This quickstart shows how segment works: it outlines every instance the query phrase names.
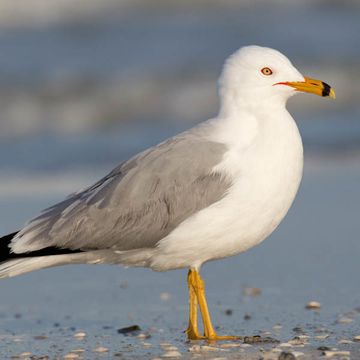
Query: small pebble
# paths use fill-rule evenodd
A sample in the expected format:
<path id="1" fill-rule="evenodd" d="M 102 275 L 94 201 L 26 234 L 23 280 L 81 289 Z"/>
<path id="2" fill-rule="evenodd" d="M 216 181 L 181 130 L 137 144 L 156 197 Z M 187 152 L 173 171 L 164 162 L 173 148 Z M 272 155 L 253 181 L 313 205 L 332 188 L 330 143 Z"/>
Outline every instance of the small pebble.
<path id="1" fill-rule="evenodd" d="M 267 331 L 261 331 L 261 338 L 266 337 L 267 337 L 271 336 L 271 332 Z"/>
<path id="2" fill-rule="evenodd" d="M 191 352 L 205 352 L 222 351 L 227 351 L 226 349 L 218 348 L 213 346 L 201 345 L 194 345 L 189 348 L 190 353 Z"/>
<path id="3" fill-rule="evenodd" d="M 305 341 L 303 342 L 307 342 L 310 338 L 310 336 L 308 335 L 298 335 L 297 338 L 300 338 L 298 339 Z"/>
<path id="4" fill-rule="evenodd" d="M 174 351 L 169 351 L 165 353 L 162 355 L 160 356 L 163 358 L 177 358 L 182 356 L 180 352 L 178 351 L 172 350 Z"/>
<path id="5" fill-rule="evenodd" d="M 311 301 L 306 304 L 305 308 L 309 310 L 314 310 L 319 309 L 321 308 L 321 304 L 319 302 L 315 301 Z"/>
<path id="6" fill-rule="evenodd" d="M 78 332 L 73 335 L 73 336 L 78 339 L 82 339 L 88 335 L 84 332 Z"/>
<path id="7" fill-rule="evenodd" d="M 353 342 L 353 341 L 346 339 L 342 339 L 337 343 L 342 344 L 352 344 Z"/>
<path id="8" fill-rule="evenodd" d="M 233 310 L 231 309 L 226 309 L 225 311 L 225 315 L 230 316 L 233 314 Z"/>
<path id="9" fill-rule="evenodd" d="M 147 333 L 139 333 L 141 334 L 137 335 L 137 338 L 142 339 L 142 340 L 151 338 L 151 335 Z"/>
<path id="10" fill-rule="evenodd" d="M 100 346 L 98 347 L 94 349 L 93 348 L 93 352 L 102 353 L 104 353 L 109 351 L 108 348 L 102 347 Z"/>
<path id="11" fill-rule="evenodd" d="M 244 296 L 257 296 L 261 295 L 261 290 L 260 288 L 252 287 L 245 287 L 242 292 Z"/>
<path id="12" fill-rule="evenodd" d="M 354 336 L 353 340 L 357 342 L 360 342 L 360 335 L 355 335 L 357 336 Z"/>
<path id="13" fill-rule="evenodd" d="M 160 343 L 160 347 L 164 350 L 175 350 L 173 349 L 177 350 L 177 346 L 176 348 L 173 344 L 169 343 Z"/>
<path id="14" fill-rule="evenodd" d="M 64 358 L 66 360 L 78 359 L 80 356 L 78 354 L 74 353 L 69 353 L 65 355 Z"/>
<path id="15" fill-rule="evenodd" d="M 232 348 L 239 347 L 242 345 L 239 343 L 224 343 L 226 344 L 221 344 L 220 347 L 223 348 Z"/>
<path id="16" fill-rule="evenodd" d="M 205 345 L 201 346 L 201 349 L 205 351 L 228 351 L 228 350 L 213 346 L 210 346 Z"/>
<path id="17" fill-rule="evenodd" d="M 350 356 L 350 352 L 348 351 L 324 351 L 323 354 L 326 357 L 345 356 Z"/>
<path id="18" fill-rule="evenodd" d="M 283 343 L 279 344 L 279 347 L 293 347 L 293 345 L 289 343 Z"/>
<path id="19" fill-rule="evenodd" d="M 251 320 L 251 315 L 247 314 L 244 315 L 244 320 L 249 321 L 247 320 Z"/>
<path id="20" fill-rule="evenodd" d="M 16 337 L 11 340 L 14 342 L 23 342 L 24 341 L 23 338 L 19 337 Z"/>
<path id="21" fill-rule="evenodd" d="M 201 350 L 201 346 L 199 345 L 193 345 L 189 347 L 188 350 L 190 352 L 200 352 Z"/>
<path id="22" fill-rule="evenodd" d="M 80 349 L 74 349 L 70 351 L 73 353 L 81 353 L 85 352 L 85 349 L 79 348 Z"/>
<path id="23" fill-rule="evenodd" d="M 163 350 L 170 351 L 176 351 L 179 349 L 175 346 L 165 346 L 167 347 L 163 347 L 162 346 Z"/>

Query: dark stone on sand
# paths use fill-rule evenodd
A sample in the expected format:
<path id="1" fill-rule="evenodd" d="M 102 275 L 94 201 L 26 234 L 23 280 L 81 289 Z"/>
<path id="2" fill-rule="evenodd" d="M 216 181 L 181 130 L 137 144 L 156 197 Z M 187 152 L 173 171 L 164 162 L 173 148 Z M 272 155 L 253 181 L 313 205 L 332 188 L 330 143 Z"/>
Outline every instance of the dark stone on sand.
<path id="1" fill-rule="evenodd" d="M 231 309 L 227 309 L 226 308 L 225 313 L 227 316 L 231 316 L 233 314 L 233 310 Z"/>
<path id="2" fill-rule="evenodd" d="M 276 339 L 269 337 L 261 337 L 260 335 L 257 335 L 253 336 L 245 336 L 243 340 L 244 343 L 248 344 L 273 343 L 279 343 L 280 341 Z"/>
<path id="3" fill-rule="evenodd" d="M 295 326 L 292 330 L 297 333 L 304 333 L 304 329 L 302 327 L 298 326 L 296 328 Z"/>
<path id="4" fill-rule="evenodd" d="M 250 320 L 251 318 L 252 317 L 248 314 L 245 314 L 244 316 L 244 320 Z"/>
<path id="5" fill-rule="evenodd" d="M 317 350 L 322 351 L 330 351 L 331 349 L 329 347 L 325 346 L 321 346 L 317 348 Z"/>
<path id="6" fill-rule="evenodd" d="M 121 328 L 116 331 L 120 334 L 128 335 L 133 333 L 136 332 L 140 331 L 142 329 L 137 325 L 132 325 L 132 326 Z"/>
<path id="7" fill-rule="evenodd" d="M 44 340 L 48 339 L 48 336 L 44 335 L 38 335 L 34 336 L 34 339 L 37 340 Z"/>
<path id="8" fill-rule="evenodd" d="M 296 360 L 296 359 L 295 355 L 289 352 L 282 352 L 279 356 L 278 360 Z"/>
<path id="9" fill-rule="evenodd" d="M 262 341 L 261 337 L 258 335 L 254 336 L 245 336 L 243 342 L 249 344 L 258 343 Z"/>

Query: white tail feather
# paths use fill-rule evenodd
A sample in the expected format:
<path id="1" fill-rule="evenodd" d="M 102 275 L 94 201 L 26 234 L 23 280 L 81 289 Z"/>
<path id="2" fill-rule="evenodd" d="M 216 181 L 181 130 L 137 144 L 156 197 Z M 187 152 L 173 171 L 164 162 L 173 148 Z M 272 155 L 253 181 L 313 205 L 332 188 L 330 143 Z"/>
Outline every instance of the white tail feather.
<path id="1" fill-rule="evenodd" d="M 0 263 L 0 279 L 3 278 L 12 277 L 36 270 L 41 269 L 57 266 L 68 264 L 91 263 L 96 263 L 88 254 L 84 253 L 79 253 L 77 254 L 71 254 L 57 255 L 45 256 L 29 257 L 10 260 Z"/>
<path id="2" fill-rule="evenodd" d="M 58 262 L 51 258 L 55 258 L 58 256 L 52 256 L 48 257 L 34 257 L 17 259 L 6 261 L 0 264 L 0 278 L 4 278 L 16 276 L 22 274 L 39 269 L 57 265 L 55 264 Z"/>
<path id="3" fill-rule="evenodd" d="M 0 279 L 5 278 L 12 277 L 36 270 L 69 264 L 122 264 L 126 266 L 149 266 L 153 249 L 139 249 L 137 250 L 120 251 L 106 250 L 96 250 L 84 252 L 58 255 L 38 256 L 21 258 L 8 260 L 0 263 Z"/>

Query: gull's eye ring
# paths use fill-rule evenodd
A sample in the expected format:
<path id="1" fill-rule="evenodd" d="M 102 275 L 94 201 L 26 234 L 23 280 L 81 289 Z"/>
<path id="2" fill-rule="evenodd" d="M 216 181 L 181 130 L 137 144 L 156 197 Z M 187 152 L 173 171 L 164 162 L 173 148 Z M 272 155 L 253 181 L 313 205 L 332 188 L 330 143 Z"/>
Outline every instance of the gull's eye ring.
<path id="1" fill-rule="evenodd" d="M 261 69 L 262 74 L 268 76 L 273 74 L 273 72 L 269 67 L 265 67 Z"/>

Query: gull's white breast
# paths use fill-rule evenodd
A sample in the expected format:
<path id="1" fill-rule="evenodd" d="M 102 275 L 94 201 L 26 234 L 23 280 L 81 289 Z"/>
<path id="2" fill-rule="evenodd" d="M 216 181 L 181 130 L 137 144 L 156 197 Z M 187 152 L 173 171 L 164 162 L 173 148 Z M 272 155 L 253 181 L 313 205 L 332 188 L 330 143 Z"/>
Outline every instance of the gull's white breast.
<path id="1" fill-rule="evenodd" d="M 284 109 L 280 114 L 269 115 L 263 119 L 258 119 L 249 117 L 249 121 L 239 122 L 237 119 L 218 121 L 214 133 L 217 138 L 226 142 L 229 148 L 222 161 L 213 171 L 218 171 L 231 178 L 233 184 L 224 198 L 186 220 L 165 238 L 160 241 L 158 248 L 152 259 L 151 267 L 157 270 L 188 266 L 199 267 L 206 261 L 227 257 L 240 253 L 258 244 L 271 234 L 285 216 L 295 197 L 302 177 L 303 161 L 303 150 L 300 134 L 294 121 L 288 112 Z"/>

